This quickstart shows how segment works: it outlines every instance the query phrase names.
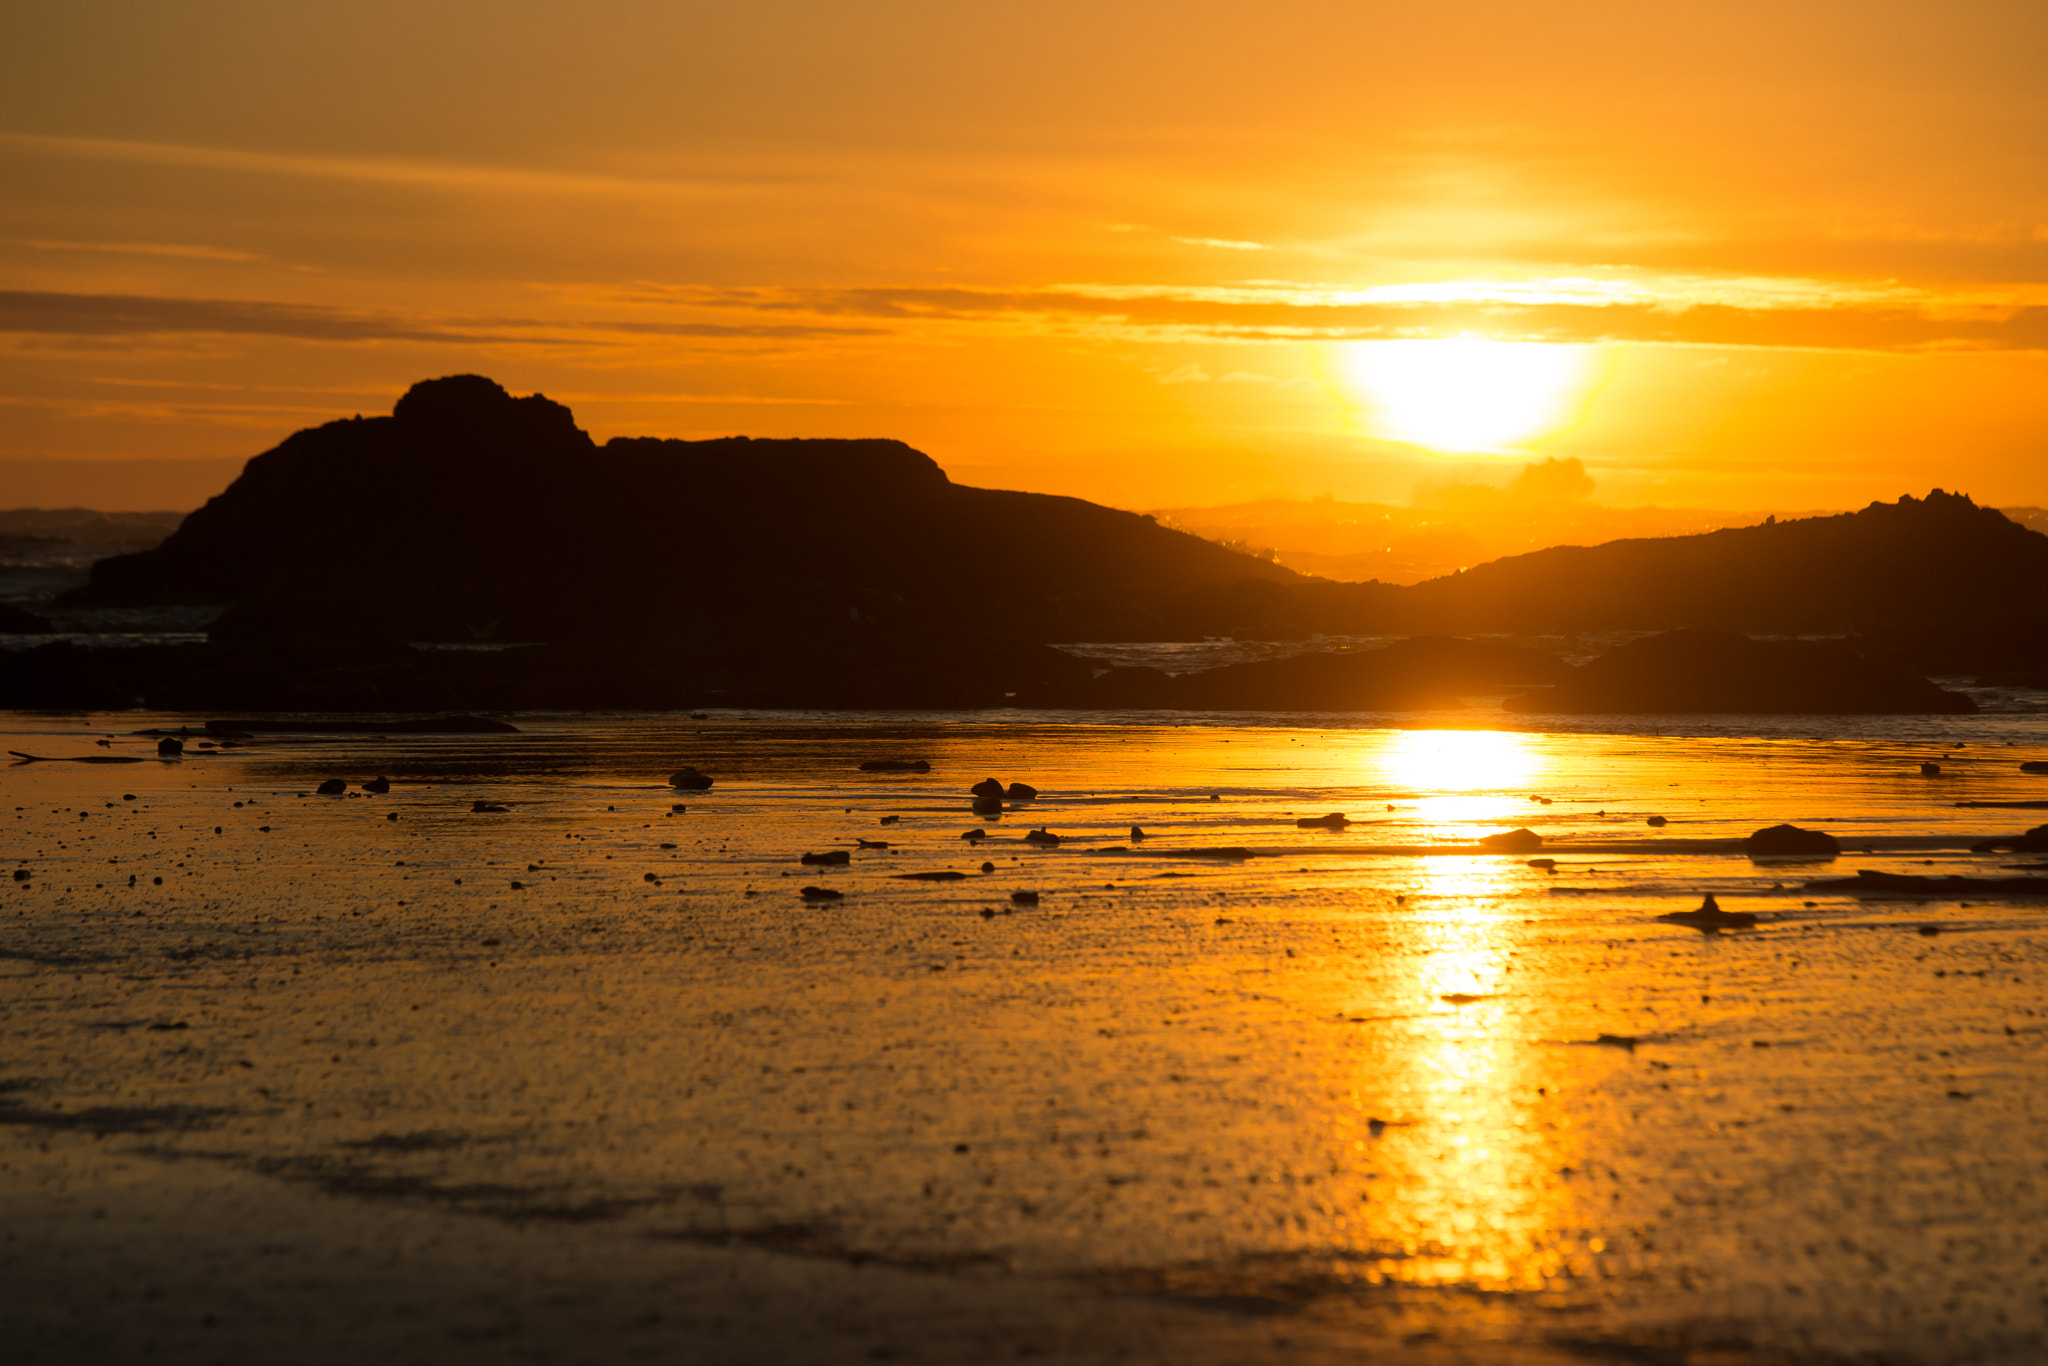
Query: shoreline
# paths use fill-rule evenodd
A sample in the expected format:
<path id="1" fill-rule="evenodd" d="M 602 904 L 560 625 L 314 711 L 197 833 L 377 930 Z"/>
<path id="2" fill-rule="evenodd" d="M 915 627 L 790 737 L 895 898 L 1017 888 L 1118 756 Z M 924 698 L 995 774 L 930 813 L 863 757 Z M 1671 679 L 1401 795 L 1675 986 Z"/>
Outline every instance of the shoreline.
<path id="1" fill-rule="evenodd" d="M 5 768 L 21 881 L 0 884 L 0 1225 L 9 1289 L 49 1360 L 102 1323 L 102 1360 L 127 1359 L 152 1334 L 172 1361 L 280 1354 L 295 1331 L 327 1357 L 685 1355 L 704 1360 L 1005 1359 L 1034 1344 L 1058 1360 L 1582 1362 L 1664 1352 L 1675 1362 L 1819 1363 L 1805 1341 L 1935 1366 L 1958 1331 L 1985 1362 L 2030 1362 L 2048 1331 L 2011 1267 L 2047 1214 L 2028 1186 L 2048 1024 L 2035 998 L 2048 947 L 2038 903 L 1882 902 L 1771 887 L 1794 867 L 1742 858 L 1739 835 L 1779 817 L 1831 828 L 1872 862 L 1893 872 L 1982 870 L 1951 831 L 1982 828 L 1955 795 L 2028 790 L 2002 745 L 1931 784 L 1898 742 L 1677 740 L 1468 731 L 906 726 L 899 719 L 563 719 L 507 735 L 283 737 L 199 762 Z M 1296 818 L 1393 802 L 1405 843 L 1317 830 L 1278 857 L 1190 861 L 1172 849 L 1247 846 Z M 1004 823 L 1073 833 L 1058 849 L 962 841 L 970 784 L 992 774 L 1042 789 Z M 1525 822 L 1606 859 L 1578 886 L 1469 840 Z M 1786 910 L 1742 935 L 1707 936 L 1656 920 L 1711 893 Z M 1968 1227 L 1957 1310 L 1914 1296 L 1939 1248 L 1922 1229 Z M 319 798 L 308 779 L 382 774 L 390 793 Z M 914 749 L 931 774 L 863 774 L 859 760 Z M 683 762 L 719 778 L 681 801 L 659 778 Z M 1702 838 L 1640 838 L 1644 813 L 1668 811 Z M 993 870 L 935 884 L 901 874 L 971 860 Z M 65 722 L 79 739 L 140 724 L 128 714 Z M 1154 836 L 1140 852 L 1101 855 L 1135 823 Z M 800 852 L 850 848 L 846 867 L 799 866 Z M 48 719 L 12 716 L 11 747 Z"/>

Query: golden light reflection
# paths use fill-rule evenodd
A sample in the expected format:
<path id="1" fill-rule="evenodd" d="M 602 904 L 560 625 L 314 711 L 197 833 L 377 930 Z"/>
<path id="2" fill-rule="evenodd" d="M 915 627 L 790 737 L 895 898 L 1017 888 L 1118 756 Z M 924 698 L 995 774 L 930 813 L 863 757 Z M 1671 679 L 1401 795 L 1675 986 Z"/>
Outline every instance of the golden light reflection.
<path id="1" fill-rule="evenodd" d="M 1405 1126 L 1379 1151 L 1392 1167 L 1374 1229 L 1375 1239 L 1398 1244 L 1403 1254 L 1378 1263 L 1379 1275 L 1396 1282 L 1521 1291 L 1554 1289 L 1567 1274 L 1576 1204 L 1559 1171 L 1580 1163 L 1574 1135 L 1545 1121 L 1555 1056 L 1525 1023 L 1543 1013 L 1522 995 L 1514 965 L 1525 938 L 1526 869 L 1519 858 L 1487 854 L 1447 854 L 1415 858 L 1404 879 L 1402 981 L 1390 982 L 1409 1013 L 1374 1061 L 1371 1082 L 1398 1095 Z M 1413 793 L 1432 838 L 1459 843 L 1530 818 L 1532 790 L 1549 768 L 1548 756 L 1529 736 L 1489 731 L 1410 731 L 1391 736 L 1377 757 L 1384 779 Z"/>
<path id="2" fill-rule="evenodd" d="M 1429 841 L 1467 843 L 1499 830 L 1504 822 L 1520 823 L 1532 818 L 1530 795 L 1549 767 L 1547 757 L 1523 734 L 1465 729 L 1399 732 L 1377 756 L 1384 783 L 1411 794 L 1412 812 L 1423 821 L 1417 833 Z"/>
<path id="3" fill-rule="evenodd" d="M 1332 375 L 1339 400 L 1370 435 L 1445 453 L 1522 453 L 1526 444 L 1559 434 L 1579 424 L 1612 367 L 1608 350 L 1597 346 L 1464 338 L 1353 342 L 1339 346 Z"/>

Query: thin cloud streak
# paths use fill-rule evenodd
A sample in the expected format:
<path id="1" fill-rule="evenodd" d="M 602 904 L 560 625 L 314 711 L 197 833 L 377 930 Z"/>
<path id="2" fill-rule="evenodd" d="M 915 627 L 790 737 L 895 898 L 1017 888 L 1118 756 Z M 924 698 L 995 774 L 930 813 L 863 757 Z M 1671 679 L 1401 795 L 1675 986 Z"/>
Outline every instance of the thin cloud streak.
<path id="1" fill-rule="evenodd" d="M 879 329 L 798 324 L 740 324 L 622 320 L 555 323 L 537 320 L 497 319 L 444 324 L 407 319 L 399 315 L 270 302 L 127 295 L 92 295 L 29 291 L 0 291 L 0 332 L 89 337 L 137 337 L 188 334 L 267 336 L 328 343 L 395 341 L 478 344 L 575 341 L 596 334 L 723 339 L 779 339 L 871 335 Z"/>
<path id="2" fill-rule="evenodd" d="M 697 173 L 683 179 L 645 178 L 421 159 L 277 153 L 190 145 L 0 131 L 0 148 L 56 157 L 268 175 L 543 195 L 595 195 L 713 200 L 802 182 L 803 177 L 754 171 L 716 174 Z"/>
<path id="3" fill-rule="evenodd" d="M 815 290 L 707 289 L 670 292 L 668 299 L 705 307 L 928 321 L 1067 321 L 1154 336 L 1169 330 L 1180 340 L 1302 340 L 1403 339 L 1466 335 L 1574 343 L 1635 343 L 1860 351 L 1972 350 L 2035 351 L 2048 349 L 2048 306 L 1951 300 L 1897 301 L 1885 290 L 1835 306 L 1790 303 L 1776 307 L 1666 301 L 1519 303 L 1505 299 L 1329 303 L 1302 292 L 1203 291 L 979 290 L 963 288 L 858 288 Z"/>

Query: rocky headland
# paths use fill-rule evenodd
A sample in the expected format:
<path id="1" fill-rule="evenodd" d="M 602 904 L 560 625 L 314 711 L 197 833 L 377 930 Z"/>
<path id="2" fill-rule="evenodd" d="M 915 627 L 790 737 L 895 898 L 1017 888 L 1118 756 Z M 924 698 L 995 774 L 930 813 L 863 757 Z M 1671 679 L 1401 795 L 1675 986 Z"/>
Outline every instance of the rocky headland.
<path id="1" fill-rule="evenodd" d="M 415 384 L 389 416 L 336 421 L 288 437 L 153 549 L 103 559 L 52 610 L 219 607 L 207 644 L 100 650 L 60 641 L 0 660 L 0 706 L 369 710 L 770 706 L 835 707 L 1172 707 L 1208 710 L 1414 710 L 1526 689 L 1516 709 L 1551 711 L 1949 711 L 1968 702 L 1925 683 L 1920 672 L 2048 672 L 2048 539 L 1954 493 L 1696 536 L 1547 549 L 1409 587 L 1318 580 L 1137 516 L 1072 498 L 958 486 L 925 454 L 890 440 L 591 440 L 563 405 L 470 375 Z M 1414 637 L 1384 650 L 1322 651 L 1174 677 L 1153 669 L 1098 670 L 1052 643 L 1237 638 L 1304 641 L 1315 634 Z M 1543 653 L 1453 635 L 1678 630 L 1575 670 Z M 1854 636 L 1854 643 L 1748 642 L 1736 633 Z"/>

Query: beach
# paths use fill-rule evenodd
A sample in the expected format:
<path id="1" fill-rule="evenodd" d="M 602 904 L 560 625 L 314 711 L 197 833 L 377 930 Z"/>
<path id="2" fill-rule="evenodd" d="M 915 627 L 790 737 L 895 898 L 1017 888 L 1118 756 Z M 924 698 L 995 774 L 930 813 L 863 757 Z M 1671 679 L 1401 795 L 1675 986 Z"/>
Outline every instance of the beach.
<path id="1" fill-rule="evenodd" d="M 1574 719 L 1573 731 L 1484 729 L 1479 718 L 713 712 L 688 716 L 517 716 L 514 736 L 266 735 L 160 762 L 146 732 L 206 719 L 145 713 L 1 717 L 9 750 L 139 762 L 14 766 L 0 931 L 0 1309 L 29 1360 L 306 1358 L 820 1360 L 1300 1360 L 2021 1363 L 2044 1354 L 2043 901 L 2023 897 L 1878 899 L 1804 883 L 1874 871 L 2013 876 L 1971 843 L 2038 823 L 2028 810 L 1956 806 L 2048 796 L 2018 765 L 2048 753 L 2039 716 Z M 1741 838 L 1780 821 L 1833 832 L 1844 854 L 1818 865 L 1749 860 Z M 1656 920 L 1711 895 L 1760 924 L 1715 935 Z M 968 787 L 989 776 L 1039 789 L 995 818 L 971 811 Z M 1525 827 L 1541 848 L 1496 853 L 1476 841 Z M 930 773 L 862 773 L 874 759 L 927 760 Z M 667 786 L 685 763 L 717 779 L 707 792 Z"/>

